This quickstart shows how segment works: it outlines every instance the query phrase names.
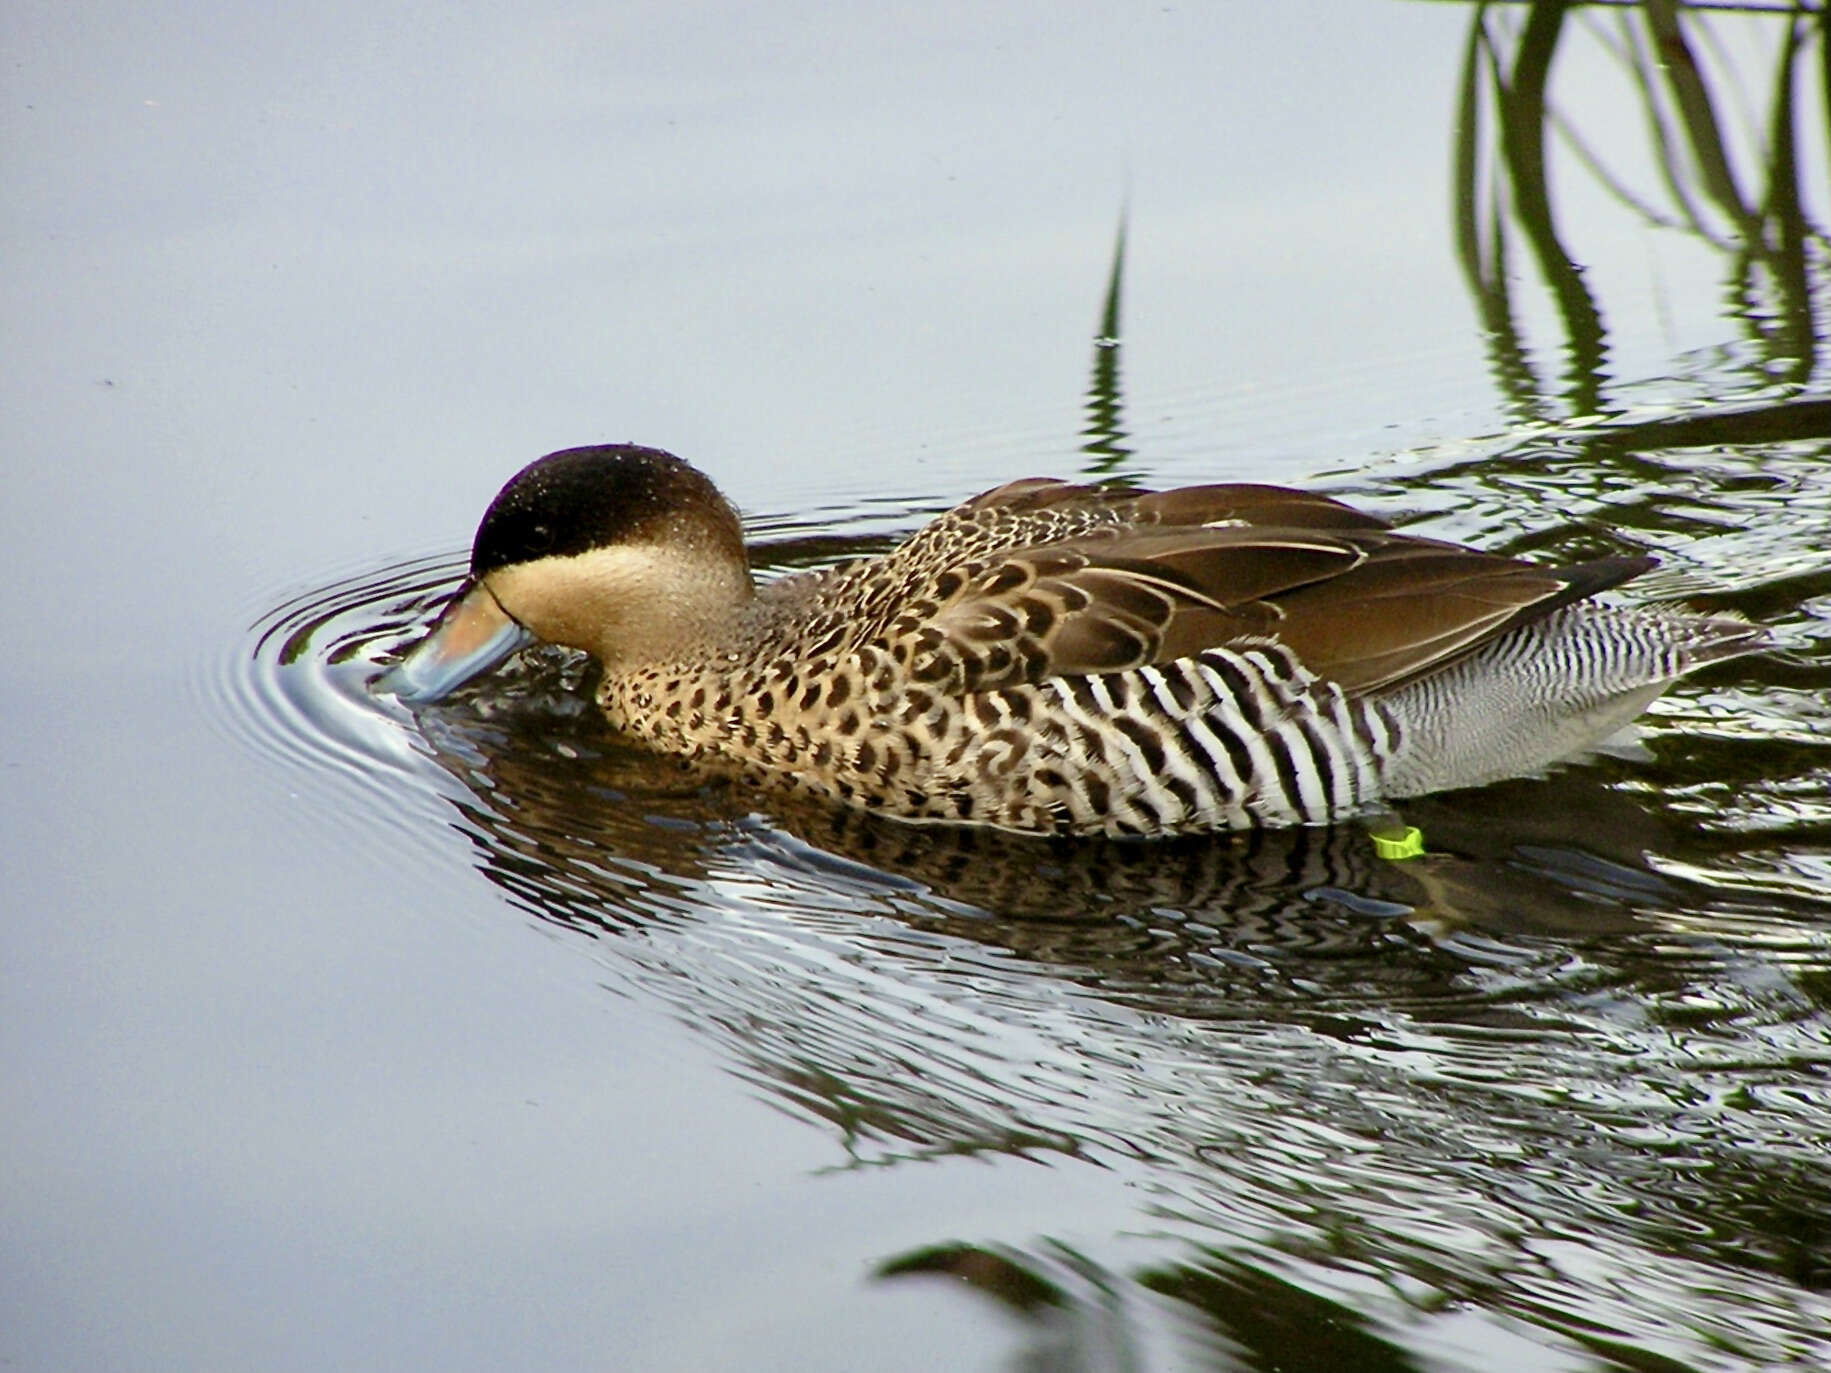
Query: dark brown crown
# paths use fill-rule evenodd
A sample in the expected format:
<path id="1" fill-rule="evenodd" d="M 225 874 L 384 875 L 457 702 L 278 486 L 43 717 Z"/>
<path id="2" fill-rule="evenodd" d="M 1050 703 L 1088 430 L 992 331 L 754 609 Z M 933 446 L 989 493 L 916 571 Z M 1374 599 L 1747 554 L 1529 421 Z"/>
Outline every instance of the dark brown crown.
<path id="1" fill-rule="evenodd" d="M 629 543 L 674 544 L 711 541 L 744 558 L 741 528 L 735 511 L 706 477 L 675 456 L 658 449 L 622 444 L 573 448 L 548 454 L 527 466 L 502 488 L 484 515 L 472 545 L 471 572 L 478 578 L 505 566 L 551 557 L 573 557 L 599 547 Z"/>

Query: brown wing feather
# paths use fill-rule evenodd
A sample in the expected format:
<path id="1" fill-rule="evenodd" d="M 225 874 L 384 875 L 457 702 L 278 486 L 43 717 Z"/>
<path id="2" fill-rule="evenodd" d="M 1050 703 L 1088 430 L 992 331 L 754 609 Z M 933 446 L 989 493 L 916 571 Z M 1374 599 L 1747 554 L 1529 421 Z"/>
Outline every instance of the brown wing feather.
<path id="1" fill-rule="evenodd" d="M 1510 628 L 1643 571 L 1650 559 L 1617 558 L 1559 570 L 1393 532 L 1382 522 L 1321 495 L 1267 486 L 1234 483 L 1143 494 L 1034 478 L 988 491 L 961 509 L 1037 517 L 1039 530 L 1066 509 L 1095 509 L 1113 521 L 1065 539 L 1009 549 L 936 576 L 934 610 L 919 626 L 903 621 L 900 637 L 917 679 L 961 690 L 989 689 L 1052 677 L 1124 670 L 1252 640 L 1279 639 L 1314 670 L 1354 692 L 1376 691 L 1433 671 Z"/>
<path id="2" fill-rule="evenodd" d="M 1330 582 L 1314 584 L 1275 598 L 1283 617 L 1276 634 L 1312 669 L 1355 692 L 1377 691 L 1428 673 L 1514 627 L 1627 579 L 1652 565 L 1649 558 L 1612 558 L 1559 570 L 1431 541 L 1394 536 L 1359 566 Z"/>
<path id="3" fill-rule="evenodd" d="M 1163 525 L 1206 525 L 1230 521 L 1243 522 L 1257 526 L 1325 530 L 1388 529 L 1384 521 L 1317 493 L 1259 484 L 1234 483 L 1196 486 L 1139 495 L 1134 506 L 1139 519 Z"/>
<path id="4" fill-rule="evenodd" d="M 1206 484 L 1156 492 L 1081 484 L 1050 478 L 1027 478 L 1013 481 L 975 496 L 958 507 L 955 513 L 974 513 L 993 510 L 1020 513 L 1079 508 L 1124 508 L 1132 526 L 1193 526 L 1239 523 L 1295 529 L 1388 529 L 1386 522 L 1318 493 L 1255 483 Z"/>
<path id="5" fill-rule="evenodd" d="M 1048 677 L 1113 671 L 1163 661 L 1246 638 L 1263 637 L 1280 617 L 1269 597 L 1335 575 L 1365 557 L 1353 543 L 1296 529 L 1184 529 L 1082 539 L 1007 553 L 965 584 L 927 620 L 922 647 L 935 658 L 923 664 L 930 680 L 952 679 L 965 689 L 985 689 Z"/>
<path id="6" fill-rule="evenodd" d="M 1088 504 L 1111 505 L 1131 499 L 1136 494 L 1123 488 L 1110 488 L 1079 484 L 1051 478 L 1026 478 L 1013 481 L 979 494 L 960 505 L 954 513 L 968 513 L 995 509 L 1014 512 L 1029 512 Z"/>

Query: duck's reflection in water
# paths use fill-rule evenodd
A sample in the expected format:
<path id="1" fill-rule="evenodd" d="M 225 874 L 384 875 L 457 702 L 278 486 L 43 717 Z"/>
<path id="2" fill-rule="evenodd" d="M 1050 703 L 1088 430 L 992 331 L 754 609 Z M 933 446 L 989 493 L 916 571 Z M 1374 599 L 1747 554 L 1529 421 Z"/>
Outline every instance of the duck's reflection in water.
<path id="1" fill-rule="evenodd" d="M 841 1142 L 840 1169 L 976 1155 L 1075 1160 L 1118 1171 L 1140 1191 L 1140 1229 L 1094 1259 L 1035 1237 L 959 1237 L 885 1263 L 882 1277 L 947 1271 L 1023 1314 L 1033 1367 L 1127 1367 L 1121 1348 L 1146 1328 L 1200 1328 L 1217 1367 L 1250 1366 L 1306 1330 L 1359 1367 L 1402 1367 L 1438 1319 L 1630 1341 L 1757 1312 L 1748 1348 L 1831 1316 L 1785 1273 L 1829 1271 L 1827 1236 L 1786 1219 L 1831 1212 L 1831 1180 L 1810 1169 L 1797 1144 L 1815 1107 L 1802 1096 L 1750 1113 L 1733 1104 L 1754 1082 L 1797 1080 L 1797 1042 L 1766 1064 L 1716 1062 L 1700 981 L 1741 1037 L 1761 1017 L 1778 1044 L 1812 1025 L 1793 992 L 1667 937 L 1667 912 L 1699 909 L 1700 896 L 1643 860 L 1672 842 L 1663 818 L 1586 770 L 1408 805 L 1431 855 L 1390 863 L 1357 827 L 1263 832 L 1160 844 L 1054 841 L 906 826 L 713 784 L 612 736 L 572 692 L 462 701 L 420 720 L 485 874 L 532 916 L 596 940 L 599 960 L 713 1040 L 733 1068 Z M 1582 1265 L 1546 1261 L 1557 1245 L 1577 1245 Z M 1668 993 L 1690 1019 L 1662 1022 Z"/>

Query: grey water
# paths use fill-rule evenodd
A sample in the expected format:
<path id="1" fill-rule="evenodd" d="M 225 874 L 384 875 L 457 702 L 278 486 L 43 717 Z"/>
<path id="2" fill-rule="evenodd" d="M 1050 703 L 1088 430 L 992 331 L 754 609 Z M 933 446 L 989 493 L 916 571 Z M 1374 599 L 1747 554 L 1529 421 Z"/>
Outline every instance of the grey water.
<path id="1" fill-rule="evenodd" d="M 1767 1369 L 1831 1364 L 1831 144 L 1824 10 L 1377 3 L 1173 9 L 599 7 L 26 8 L 9 15 L 4 220 L 6 660 L 0 667 L 0 867 L 8 896 L 0 1003 L 0 1361 L 25 1367 L 794 1369 Z M 590 710 L 581 662 L 553 651 L 418 717 L 367 687 L 456 586 L 473 523 L 500 482 L 547 448 L 627 438 L 671 448 L 707 470 L 744 510 L 760 576 L 876 551 L 973 492 L 1021 475 L 1308 484 L 1431 534 L 1546 560 L 1651 551 L 1661 566 L 1625 590 L 1772 624 L 1773 648 L 1697 675 L 1657 705 L 1632 742 L 1541 776 L 1406 804 L 1428 855 L 1395 863 L 1346 826 L 1131 846 L 913 829 L 701 780 L 615 736 Z"/>

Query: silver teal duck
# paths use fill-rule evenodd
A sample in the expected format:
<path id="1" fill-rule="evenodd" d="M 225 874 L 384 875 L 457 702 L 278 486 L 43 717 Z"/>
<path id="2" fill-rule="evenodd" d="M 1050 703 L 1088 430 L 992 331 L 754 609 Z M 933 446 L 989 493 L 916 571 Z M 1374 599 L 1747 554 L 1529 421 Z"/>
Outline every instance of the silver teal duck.
<path id="1" fill-rule="evenodd" d="M 706 477 L 668 452 L 619 444 L 557 451 L 526 467 L 491 502 L 474 540 L 468 583 L 433 632 L 376 685 L 415 707 L 438 699 L 536 639 L 586 650 L 603 668 L 596 698 L 613 726 L 654 746 L 749 778 L 913 821 L 979 824 L 1026 832 L 1144 836 L 1337 821 L 1378 809 L 1385 801 L 1537 771 L 1603 740 L 1688 671 L 1762 646 L 1766 631 L 1745 621 L 1598 604 L 1591 598 L 1653 565 L 1630 555 L 1553 568 L 1407 534 L 1326 496 L 1261 484 L 1214 484 L 1156 492 L 1026 478 L 970 498 L 885 555 L 755 583 L 736 512 Z"/>

